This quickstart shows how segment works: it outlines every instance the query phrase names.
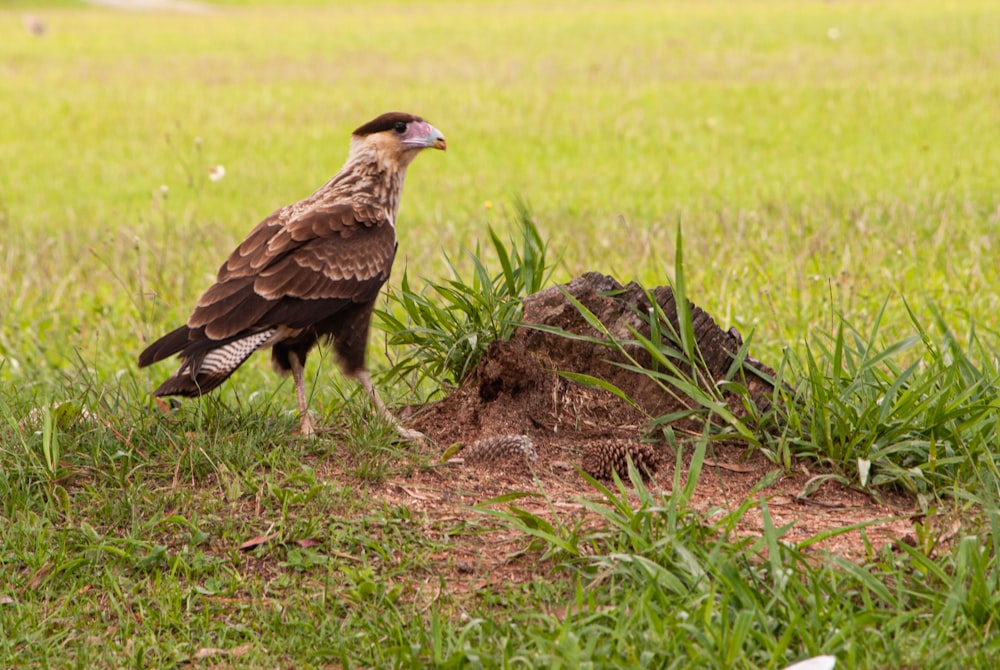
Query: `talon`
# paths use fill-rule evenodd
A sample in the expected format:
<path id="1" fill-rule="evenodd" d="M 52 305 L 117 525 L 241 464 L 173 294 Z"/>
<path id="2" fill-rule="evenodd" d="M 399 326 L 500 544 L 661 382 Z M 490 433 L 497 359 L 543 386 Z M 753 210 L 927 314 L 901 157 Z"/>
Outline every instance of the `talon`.
<path id="1" fill-rule="evenodd" d="M 316 433 L 316 429 L 313 425 L 307 413 L 303 417 L 298 428 L 293 432 L 296 434 L 303 437 L 315 437 Z"/>
<path id="2" fill-rule="evenodd" d="M 426 435 L 416 430 L 405 428 L 402 426 L 397 424 L 397 432 L 402 439 L 412 442 L 420 442 L 429 441 Z"/>

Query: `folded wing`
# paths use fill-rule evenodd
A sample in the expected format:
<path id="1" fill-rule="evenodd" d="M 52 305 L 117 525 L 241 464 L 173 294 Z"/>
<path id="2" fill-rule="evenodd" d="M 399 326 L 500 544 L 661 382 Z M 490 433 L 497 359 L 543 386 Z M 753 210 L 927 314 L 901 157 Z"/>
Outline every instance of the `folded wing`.
<path id="1" fill-rule="evenodd" d="M 155 341 L 139 357 L 140 368 L 178 353 L 183 362 L 179 370 L 155 391 L 154 395 L 200 395 L 219 385 L 258 348 L 275 344 L 289 338 L 314 342 L 317 337 L 330 334 L 338 314 L 365 313 L 353 308 L 373 302 L 389 276 L 396 249 L 395 231 L 389 221 L 369 211 L 346 204 L 299 212 L 292 206 L 279 210 L 256 226 L 218 271 L 217 282 L 202 295 L 187 324 Z"/>

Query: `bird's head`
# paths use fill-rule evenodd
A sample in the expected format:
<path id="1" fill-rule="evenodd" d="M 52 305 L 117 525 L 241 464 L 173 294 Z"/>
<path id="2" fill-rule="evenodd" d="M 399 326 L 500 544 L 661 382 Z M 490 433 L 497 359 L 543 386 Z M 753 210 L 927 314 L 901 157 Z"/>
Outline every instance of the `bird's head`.
<path id="1" fill-rule="evenodd" d="M 428 148 L 446 150 L 446 141 L 442 133 L 420 117 L 412 114 L 397 112 L 390 112 L 381 115 L 356 129 L 352 135 L 352 154 L 356 152 L 374 153 L 382 163 L 405 168 L 421 150 Z"/>

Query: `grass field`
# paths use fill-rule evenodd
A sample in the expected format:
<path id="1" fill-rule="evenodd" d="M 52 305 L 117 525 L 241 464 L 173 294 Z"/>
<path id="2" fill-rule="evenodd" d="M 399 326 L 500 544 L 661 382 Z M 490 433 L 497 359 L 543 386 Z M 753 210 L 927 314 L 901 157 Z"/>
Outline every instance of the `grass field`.
<path id="1" fill-rule="evenodd" d="M 227 1 L 204 13 L 121 13 L 72 3 L 4 3 L 0 17 L 0 666 L 161 667 L 190 661 L 233 666 L 661 667 L 776 668 L 813 654 L 835 654 L 840 668 L 995 667 L 1000 657 L 996 450 L 1000 191 L 1000 5 L 983 0 L 957 2 L 618 2 L 315 3 L 294 7 Z M 871 351 L 888 350 L 889 366 L 867 381 L 903 394 L 919 379 L 939 402 L 930 412 L 880 412 L 881 395 L 869 394 L 852 427 L 827 434 L 830 450 L 845 446 L 861 431 L 890 436 L 882 446 L 899 471 L 915 468 L 910 445 L 930 443 L 947 455 L 942 476 L 908 490 L 927 510 L 948 509 L 959 528 L 946 548 L 920 547 L 858 563 L 813 560 L 804 550 L 779 546 L 777 529 L 755 545 L 684 525 L 683 498 L 644 499 L 634 513 L 607 503 L 609 555 L 541 560 L 538 579 L 503 590 L 451 596 L 437 581 L 435 561 L 454 537 L 474 538 L 488 526 L 477 517 L 434 527 L 404 507 L 369 507 L 366 492 L 393 471 L 419 466 L 378 427 L 364 427 L 365 402 L 323 362 L 313 403 L 350 426 L 343 440 L 303 444 L 287 437 L 296 406 L 289 382 L 277 383 L 264 359 L 248 364 L 222 392 L 164 419 L 147 396 L 167 369 L 136 370 L 135 357 L 150 339 L 181 323 L 225 256 L 258 219 L 322 185 L 344 162 L 350 129 L 390 108 L 423 114 L 447 135 L 449 152 L 421 157 L 410 170 L 399 223 L 400 249 L 392 285 L 448 276 L 447 254 L 468 271 L 463 250 L 481 245 L 490 262 L 488 227 L 512 232 L 516 198 L 530 203 L 539 229 L 559 258 L 554 282 L 594 269 L 654 287 L 674 279 L 677 226 L 683 229 L 687 295 L 722 323 L 753 334 L 753 354 L 771 364 L 824 351 L 844 322 L 867 334 L 878 326 Z M 308 541 L 240 553 L 241 542 L 274 532 Z M 819 453 L 854 474 L 859 455 Z M 45 21 L 46 35 L 32 36 L 22 22 L 27 13 Z M 372 345 L 375 367 L 387 367 L 379 333 Z M 414 400 L 401 383 L 387 392 L 400 403 Z M 917 333 L 925 347 L 890 348 Z M 332 467 L 350 484 L 334 485 L 322 474 Z"/>

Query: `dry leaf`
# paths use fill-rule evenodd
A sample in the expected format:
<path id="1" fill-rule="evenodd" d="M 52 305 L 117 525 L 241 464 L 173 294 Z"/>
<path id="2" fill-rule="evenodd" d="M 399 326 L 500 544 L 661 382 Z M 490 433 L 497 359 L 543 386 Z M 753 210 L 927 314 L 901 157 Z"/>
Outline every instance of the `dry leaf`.
<path id="1" fill-rule="evenodd" d="M 192 657 L 193 660 L 202 660 L 214 656 L 223 655 L 235 657 L 240 657 L 250 651 L 253 647 L 253 643 L 247 643 L 228 650 L 219 648 L 212 648 L 208 647 L 199 649 Z"/>
<path id="2" fill-rule="evenodd" d="M 399 484 L 399 488 L 413 498 L 420 500 L 434 500 L 438 499 L 439 495 L 426 495 L 410 488 L 400 485 Z"/>
<path id="3" fill-rule="evenodd" d="M 26 583 L 26 588 L 34 590 L 38 588 L 52 571 L 53 570 L 52 566 L 48 564 L 37 569 L 31 576 Z"/>
<path id="4" fill-rule="evenodd" d="M 210 657 L 218 655 L 224 655 L 228 653 L 228 650 L 217 648 L 206 648 L 208 647 L 197 650 L 192 657 L 195 660 L 203 660 Z"/>
<path id="5" fill-rule="evenodd" d="M 266 543 L 279 537 L 280 533 L 276 532 L 266 535 L 261 535 L 246 541 L 239 546 L 240 551 L 250 551 L 257 548 Z"/>
<path id="6" fill-rule="evenodd" d="M 253 643 L 248 643 L 235 647 L 229 651 L 230 656 L 238 657 L 244 655 L 253 649 Z"/>
<path id="7" fill-rule="evenodd" d="M 717 467 L 728 471 L 740 473 L 748 473 L 756 471 L 754 467 L 742 464 L 733 464 L 715 461 L 706 458 L 704 462 L 705 465 Z"/>

